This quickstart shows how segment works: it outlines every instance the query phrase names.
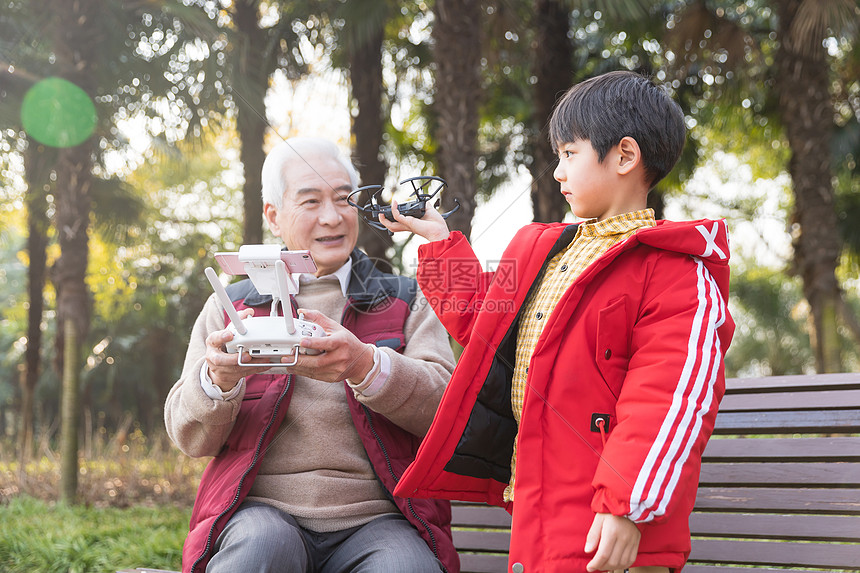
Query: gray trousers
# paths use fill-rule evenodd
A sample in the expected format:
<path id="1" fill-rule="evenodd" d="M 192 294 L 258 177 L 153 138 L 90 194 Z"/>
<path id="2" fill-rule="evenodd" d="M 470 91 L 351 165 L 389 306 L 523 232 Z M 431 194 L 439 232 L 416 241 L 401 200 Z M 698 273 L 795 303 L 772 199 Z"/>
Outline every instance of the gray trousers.
<path id="1" fill-rule="evenodd" d="M 302 573 L 439 573 L 442 569 L 440 563 L 412 525 L 402 515 L 384 515 L 363 526 L 330 533 L 319 533 L 302 529 L 290 515 L 274 507 L 259 502 L 244 502 L 231 518 L 215 543 L 214 554 L 207 568 L 207 573 L 297 572 Z"/>

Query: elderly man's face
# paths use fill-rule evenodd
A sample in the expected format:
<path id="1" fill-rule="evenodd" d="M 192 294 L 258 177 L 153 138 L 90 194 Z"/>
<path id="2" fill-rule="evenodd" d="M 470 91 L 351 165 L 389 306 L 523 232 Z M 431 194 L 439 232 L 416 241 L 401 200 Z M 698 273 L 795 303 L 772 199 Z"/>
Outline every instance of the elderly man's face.
<path id="1" fill-rule="evenodd" d="M 352 189 L 347 171 L 334 159 L 311 154 L 302 160 L 294 160 L 285 166 L 287 177 L 287 188 L 284 193 L 282 207 L 278 208 L 268 203 L 263 208 L 271 231 L 282 239 L 291 250 L 309 250 L 318 268 L 317 276 L 331 274 L 346 262 L 357 241 L 358 231 L 357 211 L 345 199 Z"/>

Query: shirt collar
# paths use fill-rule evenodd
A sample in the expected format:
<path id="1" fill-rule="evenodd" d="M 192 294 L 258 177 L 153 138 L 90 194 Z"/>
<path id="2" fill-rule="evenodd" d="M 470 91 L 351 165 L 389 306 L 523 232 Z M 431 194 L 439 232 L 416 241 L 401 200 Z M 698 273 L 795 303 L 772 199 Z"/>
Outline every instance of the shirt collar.
<path id="1" fill-rule="evenodd" d="M 352 266 L 352 258 L 350 257 L 345 264 L 341 266 L 338 270 L 333 273 L 319 277 L 315 277 L 309 273 L 292 273 L 293 280 L 300 290 L 301 286 L 301 279 L 302 275 L 306 275 L 312 280 L 320 280 L 332 277 L 335 277 L 339 282 L 343 296 L 346 298 Z"/>
<path id="2" fill-rule="evenodd" d="M 643 227 L 652 227 L 656 225 L 654 210 L 650 208 L 642 210 L 620 214 L 598 222 L 597 219 L 590 219 L 580 224 L 580 234 L 584 236 L 607 236 L 624 234 Z"/>

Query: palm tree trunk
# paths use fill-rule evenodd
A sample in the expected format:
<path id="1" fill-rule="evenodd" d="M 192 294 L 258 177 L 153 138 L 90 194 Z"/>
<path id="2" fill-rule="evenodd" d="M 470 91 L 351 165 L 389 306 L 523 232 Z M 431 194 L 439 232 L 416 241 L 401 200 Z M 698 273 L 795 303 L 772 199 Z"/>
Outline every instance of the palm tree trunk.
<path id="1" fill-rule="evenodd" d="M 449 227 L 462 232 L 468 239 L 476 205 L 477 178 L 476 173 L 478 115 L 481 96 L 480 68 L 481 46 L 479 37 L 481 8 L 479 0 L 437 0 L 433 9 L 435 20 L 433 27 L 435 74 L 435 109 L 438 119 L 436 137 L 439 147 L 437 155 L 440 176 L 447 181 L 449 191 L 443 199 L 443 210 L 451 209 L 454 196 L 459 200 L 461 208 L 448 219 Z"/>
<path id="2" fill-rule="evenodd" d="M 74 504 L 77 499 L 77 492 L 79 464 L 78 459 L 78 430 L 80 397 L 79 388 L 81 366 L 80 361 L 81 342 L 78 337 L 78 328 L 72 319 L 66 319 L 62 324 L 65 345 L 64 354 L 64 367 L 62 377 L 61 434 L 60 452 L 61 462 L 61 481 L 60 496 L 62 501 L 69 504 Z"/>
<path id="3" fill-rule="evenodd" d="M 89 330 L 91 306 L 89 292 L 85 281 L 88 259 L 88 238 L 91 203 L 93 137 L 78 145 L 59 150 L 56 166 L 56 214 L 55 223 L 61 255 L 54 265 L 51 274 L 57 293 L 58 355 L 62 364 L 60 371 L 64 373 L 62 421 L 61 489 L 64 499 L 73 502 L 77 479 L 77 414 L 80 350 Z M 59 75 L 81 88 L 91 97 L 95 91 L 94 68 L 102 33 L 97 26 L 97 16 L 104 8 L 99 0 L 77 0 L 73 2 L 53 3 L 52 36 Z"/>
<path id="4" fill-rule="evenodd" d="M 22 379 L 21 390 L 21 423 L 19 435 L 19 457 L 23 463 L 28 461 L 33 452 L 34 418 L 34 393 L 39 378 L 42 337 L 41 325 L 44 306 L 43 294 L 46 278 L 46 265 L 47 233 L 48 225 L 46 192 L 43 186 L 48 183 L 46 159 L 46 149 L 33 140 L 29 140 L 25 160 L 26 177 L 28 182 L 27 205 L 28 235 L 27 239 L 28 263 L 28 320 L 27 343 L 25 358 L 26 372 Z"/>
<path id="5" fill-rule="evenodd" d="M 237 128 L 241 143 L 240 159 L 243 166 L 244 181 L 243 188 L 243 243 L 248 244 L 260 244 L 263 238 L 263 203 L 261 194 L 262 182 L 261 172 L 265 156 L 263 148 L 266 123 L 264 100 L 268 86 L 267 62 L 271 57 L 266 47 L 266 38 L 259 26 L 258 0 L 242 0 L 235 3 L 233 18 L 237 33 L 237 47 L 238 59 L 235 65 L 235 75 L 233 91 L 237 108 Z"/>
<path id="6" fill-rule="evenodd" d="M 533 148 L 533 162 L 529 167 L 532 177 L 531 195 L 533 210 L 533 220 L 537 222 L 559 222 L 567 213 L 569 208 L 553 176 L 553 169 L 556 162 L 555 154 L 548 143 L 546 126 L 557 100 L 571 85 L 573 74 L 572 62 L 573 46 L 568 36 L 569 28 L 569 13 L 560 0 L 535 0 L 535 28 L 536 32 L 533 69 L 537 81 L 534 88 L 535 110 L 532 122 L 534 135 L 531 144 Z"/>
<path id="7" fill-rule="evenodd" d="M 811 307 L 814 327 L 813 337 L 817 372 L 837 372 L 843 369 L 837 320 L 841 291 L 835 274 L 841 250 L 835 207 L 835 195 L 832 183 L 831 146 L 834 113 L 829 89 L 828 68 L 825 64 L 826 56 L 820 34 L 808 33 L 802 38 L 791 28 L 802 0 L 780 0 L 777 4 L 779 20 L 778 32 L 780 43 L 775 59 L 777 67 L 776 83 L 779 96 L 778 106 L 791 151 L 789 166 L 795 197 L 795 218 L 800 230 L 795 241 L 795 264 L 804 284 L 804 293 Z"/>
<path id="8" fill-rule="evenodd" d="M 356 43 L 349 51 L 349 72 L 352 96 L 356 103 L 356 109 L 351 128 L 354 144 L 353 156 L 357 162 L 363 185 L 379 184 L 384 185 L 388 167 L 381 155 L 383 140 L 384 124 L 382 112 L 382 91 L 383 83 L 382 48 L 384 36 L 384 21 L 366 37 L 356 38 Z M 390 272 L 391 268 L 387 251 L 392 245 L 391 237 L 387 232 L 375 229 L 367 225 L 360 226 L 359 245 L 381 270 Z M 357 203 L 362 206 L 369 200 L 369 196 L 360 196 Z"/>
<path id="9" fill-rule="evenodd" d="M 151 386 L 155 391 L 156 403 L 152 403 L 152 392 L 147 392 L 145 388 L 138 388 L 139 396 L 138 401 L 140 405 L 138 411 L 146 428 L 150 431 L 160 425 L 163 414 L 161 407 L 172 385 L 174 366 L 173 361 L 174 353 L 171 352 L 174 340 L 169 329 L 161 325 L 154 325 L 145 339 L 147 352 L 152 361 Z"/>

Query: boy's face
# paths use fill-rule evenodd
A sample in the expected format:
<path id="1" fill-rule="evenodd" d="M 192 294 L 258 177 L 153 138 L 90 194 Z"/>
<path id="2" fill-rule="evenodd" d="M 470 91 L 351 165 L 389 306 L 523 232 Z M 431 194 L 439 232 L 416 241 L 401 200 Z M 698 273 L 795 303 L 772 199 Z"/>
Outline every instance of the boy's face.
<path id="1" fill-rule="evenodd" d="M 616 170 L 612 168 L 611 160 L 614 149 L 600 163 L 597 153 L 588 140 L 579 140 L 574 142 L 561 144 L 557 150 L 559 161 L 553 175 L 560 184 L 560 189 L 575 216 L 587 219 L 595 218 L 601 220 L 624 212 L 616 213 L 617 208 L 615 204 L 619 190 Z"/>

